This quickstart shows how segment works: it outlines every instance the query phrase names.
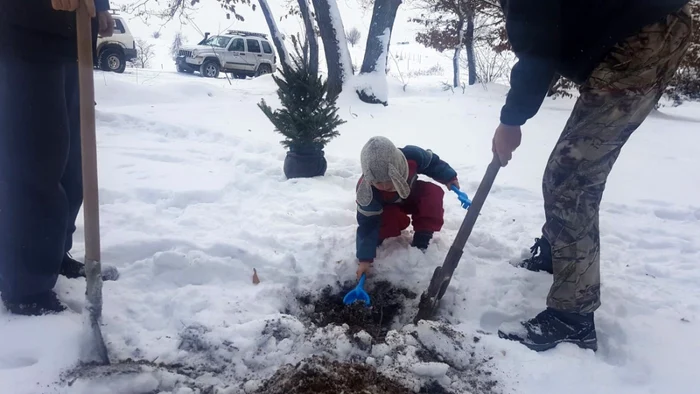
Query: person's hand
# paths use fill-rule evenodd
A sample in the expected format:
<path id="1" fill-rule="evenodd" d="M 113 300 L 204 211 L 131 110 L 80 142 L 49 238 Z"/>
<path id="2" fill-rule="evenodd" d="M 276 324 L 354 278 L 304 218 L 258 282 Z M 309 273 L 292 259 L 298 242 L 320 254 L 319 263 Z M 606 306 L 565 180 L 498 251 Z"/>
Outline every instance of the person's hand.
<path id="1" fill-rule="evenodd" d="M 97 15 L 99 26 L 98 34 L 102 37 L 110 37 L 113 35 L 114 31 L 115 22 L 111 14 L 107 11 L 103 11 L 98 13 Z"/>
<path id="2" fill-rule="evenodd" d="M 357 280 L 359 280 L 363 273 L 364 274 L 368 274 L 371 269 L 371 263 L 366 261 L 361 261 L 358 266 L 357 273 Z"/>
<path id="3" fill-rule="evenodd" d="M 502 167 L 506 166 L 512 157 L 512 154 L 521 143 L 521 130 L 520 126 L 513 126 L 500 124 L 495 132 L 492 143 L 492 150 L 498 157 Z"/>
<path id="4" fill-rule="evenodd" d="M 70 11 L 68 12 L 76 11 L 79 7 L 81 3 L 84 3 L 88 11 L 89 17 L 96 17 L 96 10 L 94 0 L 51 0 L 52 6 L 54 10 L 61 11 Z"/>
<path id="5" fill-rule="evenodd" d="M 453 185 L 456 186 L 457 189 L 460 189 L 460 185 L 458 180 L 455 176 L 455 178 L 447 183 L 446 184 L 447 189 L 450 190 Z"/>

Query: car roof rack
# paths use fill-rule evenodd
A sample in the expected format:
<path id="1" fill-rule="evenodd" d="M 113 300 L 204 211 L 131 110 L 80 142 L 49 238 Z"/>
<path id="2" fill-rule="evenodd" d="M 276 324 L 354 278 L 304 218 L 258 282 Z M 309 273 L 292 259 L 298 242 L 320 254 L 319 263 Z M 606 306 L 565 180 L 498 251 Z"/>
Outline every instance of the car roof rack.
<path id="1" fill-rule="evenodd" d="M 229 29 L 228 34 L 234 35 L 249 36 L 255 36 L 267 39 L 267 34 L 247 31 L 237 30 L 230 30 Z"/>

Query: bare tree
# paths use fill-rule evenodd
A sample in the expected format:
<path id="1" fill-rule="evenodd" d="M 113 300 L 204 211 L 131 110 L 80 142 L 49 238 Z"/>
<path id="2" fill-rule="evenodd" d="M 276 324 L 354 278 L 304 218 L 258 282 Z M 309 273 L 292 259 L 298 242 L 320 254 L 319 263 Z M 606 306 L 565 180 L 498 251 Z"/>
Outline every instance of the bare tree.
<path id="1" fill-rule="evenodd" d="M 370 24 L 364 58 L 361 69 L 361 74 L 380 73 L 386 78 L 386 67 L 388 59 L 389 45 L 397 12 L 402 0 L 375 0 L 374 5 L 372 19 Z M 366 103 L 388 105 L 386 99 L 379 98 L 371 86 L 357 91 L 359 98 Z"/>
<path id="2" fill-rule="evenodd" d="M 312 12 L 310 11 L 308 0 L 298 0 L 299 9 L 303 22 L 304 20 L 305 34 L 305 45 L 308 45 L 309 49 L 309 70 L 312 75 L 316 75 L 318 72 L 318 63 L 319 49 L 316 30 L 314 25 Z"/>
<path id="3" fill-rule="evenodd" d="M 476 75 L 477 81 L 483 85 L 497 81 L 501 78 L 507 78 L 513 61 L 513 57 L 510 52 L 495 52 L 490 46 L 484 45 L 480 45 L 476 47 L 474 52 Z M 462 58 L 462 66 L 466 65 L 468 59 Z"/>
<path id="4" fill-rule="evenodd" d="M 353 28 L 346 32 L 346 36 L 349 43 L 354 47 L 360 41 L 361 37 L 361 32 L 355 27 L 353 27 Z"/>
<path id="5" fill-rule="evenodd" d="M 475 46 L 481 41 L 487 41 L 492 47 L 501 44 L 501 38 L 503 22 L 503 15 L 497 11 L 501 8 L 488 0 L 418 0 L 417 7 L 425 12 L 418 17 L 411 20 L 424 26 L 424 30 L 416 35 L 417 41 L 428 47 L 433 48 L 441 52 L 453 48 L 453 87 L 460 86 L 461 49 L 465 48 L 467 53 L 467 64 L 470 86 L 477 82 L 477 71 L 475 51 Z"/>
<path id="6" fill-rule="evenodd" d="M 180 49 L 184 43 L 185 38 L 184 37 L 181 31 L 179 31 L 175 34 L 172 44 L 171 42 L 170 51 L 171 56 L 174 60 L 176 58 L 178 54 Z"/>
<path id="7" fill-rule="evenodd" d="M 352 64 L 344 32 L 342 21 L 340 17 L 336 0 L 312 0 L 320 32 L 324 47 L 328 72 L 328 94 L 332 96 L 339 94 L 342 91 L 343 85 L 353 73 Z"/>
<path id="8" fill-rule="evenodd" d="M 154 48 L 154 44 L 150 44 L 142 39 L 135 40 L 136 46 L 137 55 L 133 62 L 134 67 L 139 68 L 148 68 L 151 60 L 155 57 Z"/>

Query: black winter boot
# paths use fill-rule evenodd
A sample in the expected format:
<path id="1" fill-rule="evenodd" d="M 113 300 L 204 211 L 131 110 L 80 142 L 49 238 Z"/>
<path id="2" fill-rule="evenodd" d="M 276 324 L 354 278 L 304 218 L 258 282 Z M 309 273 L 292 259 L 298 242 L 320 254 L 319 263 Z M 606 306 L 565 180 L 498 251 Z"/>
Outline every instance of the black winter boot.
<path id="1" fill-rule="evenodd" d="M 582 348 L 597 351 L 597 339 L 593 312 L 584 314 L 559 311 L 548 307 L 534 318 L 527 321 L 520 322 L 512 326 L 505 324 L 499 329 L 498 334 L 501 338 L 519 342 L 531 349 L 537 351 L 544 351 L 555 347 L 560 343 L 572 343 Z"/>
<path id="2" fill-rule="evenodd" d="M 535 243 L 530 250 L 532 254 L 531 258 L 524 259 L 518 266 L 534 272 L 544 271 L 553 274 L 551 246 L 548 241 L 543 237 L 535 239 Z"/>
<path id="3" fill-rule="evenodd" d="M 433 236 L 433 232 L 415 232 L 411 246 L 415 247 L 423 251 L 426 251 Z"/>
<path id="4" fill-rule="evenodd" d="M 85 277 L 85 265 L 77 260 L 73 259 L 71 255 L 67 253 L 64 257 L 59 273 L 59 274 L 71 279 Z M 102 281 L 117 280 L 119 276 L 119 272 L 115 267 L 107 265 L 102 265 Z"/>
<path id="5" fill-rule="evenodd" d="M 30 296 L 14 299 L 8 299 L 2 295 L 0 296 L 4 305 L 10 313 L 18 315 L 35 316 L 59 313 L 67 309 L 58 299 L 55 293 L 51 290 L 46 292 Z"/>

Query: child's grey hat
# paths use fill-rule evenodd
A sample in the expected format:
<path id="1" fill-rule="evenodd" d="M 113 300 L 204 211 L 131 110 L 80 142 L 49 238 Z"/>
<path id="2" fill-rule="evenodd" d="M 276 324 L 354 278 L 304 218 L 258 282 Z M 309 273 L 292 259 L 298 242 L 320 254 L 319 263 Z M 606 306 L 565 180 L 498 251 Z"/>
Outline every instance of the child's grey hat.
<path id="1" fill-rule="evenodd" d="M 407 181 L 409 170 L 407 160 L 401 151 L 387 138 L 380 136 L 374 136 L 366 143 L 361 152 L 361 165 L 363 173 L 363 178 L 357 189 L 357 201 L 359 205 L 366 206 L 370 204 L 373 196 L 372 187 L 373 182 L 391 182 L 402 200 L 408 198 L 410 191 L 410 187 Z"/>

